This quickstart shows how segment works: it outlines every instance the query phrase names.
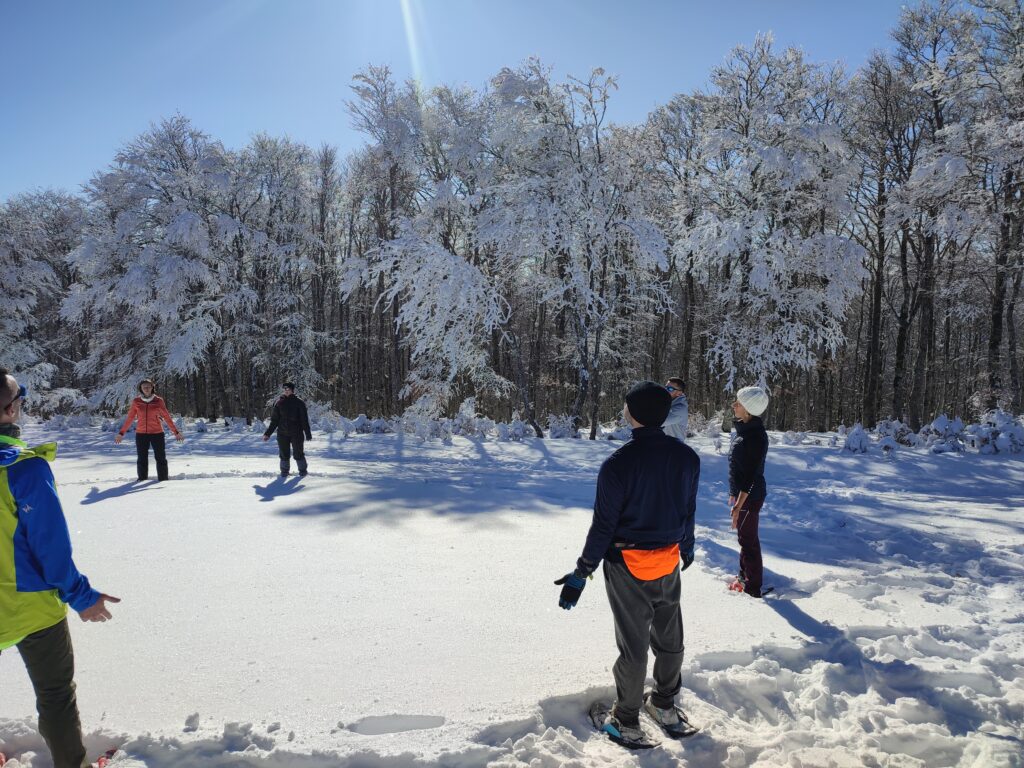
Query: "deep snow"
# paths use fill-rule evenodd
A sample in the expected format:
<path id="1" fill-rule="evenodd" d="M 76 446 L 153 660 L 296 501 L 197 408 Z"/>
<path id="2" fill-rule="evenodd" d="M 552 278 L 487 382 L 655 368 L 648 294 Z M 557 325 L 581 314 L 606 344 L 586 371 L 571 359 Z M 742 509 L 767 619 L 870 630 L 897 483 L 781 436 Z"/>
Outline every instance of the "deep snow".
<path id="1" fill-rule="evenodd" d="M 769 499 L 762 516 L 762 539 L 775 599 L 759 601 L 726 590 L 738 553 L 725 504 L 726 458 L 703 436 L 692 440 L 702 459 L 697 561 L 683 578 L 687 652 L 681 702 L 704 730 L 686 743 L 630 754 L 591 732 L 585 703 L 611 692 L 615 648 L 611 619 L 599 573 L 572 612 L 559 610 L 553 580 L 572 567 L 586 536 L 597 468 L 618 443 L 560 440 L 504 442 L 456 437 L 450 445 L 391 435 L 324 435 L 309 443 L 311 477 L 277 479 L 275 449 L 251 433 L 189 432 L 185 445 L 169 447 L 171 482 L 134 484 L 134 447 L 98 430 L 51 431 L 32 425 L 25 436 L 31 443 L 54 437 L 62 444 L 55 468 L 80 567 L 98 588 L 121 597 L 113 623 L 84 625 L 72 615 L 80 709 L 93 753 L 121 743 L 118 767 L 213 766 L 540 766 L 1018 766 L 1024 745 L 1024 459 L 1004 456 L 942 455 L 902 448 L 892 457 L 850 454 L 828 445 L 771 445 L 768 465 Z M 0 655 L 0 750 L 34 768 L 50 765 L 34 727 L 33 700 L 24 668 L 13 649 Z"/>

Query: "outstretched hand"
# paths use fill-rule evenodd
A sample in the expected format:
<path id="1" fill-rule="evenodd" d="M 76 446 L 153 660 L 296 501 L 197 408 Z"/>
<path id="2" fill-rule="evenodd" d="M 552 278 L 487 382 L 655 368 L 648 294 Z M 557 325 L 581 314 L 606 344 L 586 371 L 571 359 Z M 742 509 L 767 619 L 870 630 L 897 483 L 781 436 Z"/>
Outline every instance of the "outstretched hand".
<path id="1" fill-rule="evenodd" d="M 119 603 L 120 599 L 113 596 L 101 593 L 96 602 L 91 606 L 79 612 L 80 619 L 84 622 L 104 622 L 113 618 L 105 604 L 108 601 L 112 603 Z"/>
<path id="2" fill-rule="evenodd" d="M 580 598 L 586 583 L 584 577 L 575 571 L 565 575 L 553 583 L 556 585 L 562 585 L 562 589 L 559 597 L 559 606 L 566 610 L 571 610 L 577 603 Z"/>
<path id="3" fill-rule="evenodd" d="M 119 433 L 115 435 L 114 440 L 115 444 L 119 444 L 121 443 L 123 439 L 123 434 Z"/>

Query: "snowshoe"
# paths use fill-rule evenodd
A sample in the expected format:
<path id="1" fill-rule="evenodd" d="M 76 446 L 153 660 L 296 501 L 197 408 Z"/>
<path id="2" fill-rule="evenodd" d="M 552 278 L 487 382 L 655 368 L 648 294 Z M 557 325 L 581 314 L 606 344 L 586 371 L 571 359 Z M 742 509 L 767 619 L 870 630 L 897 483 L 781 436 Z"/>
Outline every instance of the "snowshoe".
<path id="1" fill-rule="evenodd" d="M 728 585 L 728 590 L 736 592 L 744 592 L 745 588 L 744 584 L 741 580 L 737 579 Z"/>
<path id="2" fill-rule="evenodd" d="M 592 705 L 589 711 L 589 716 L 592 723 L 599 732 L 603 733 L 612 741 L 627 749 L 636 750 L 649 749 L 658 746 L 642 728 L 639 722 L 635 725 L 628 725 L 621 723 L 615 716 L 609 703 L 598 700 Z"/>
<path id="3" fill-rule="evenodd" d="M 96 768 L 106 768 L 110 763 L 112 759 L 119 749 L 115 747 L 110 749 L 109 749 L 99 758 L 95 764 Z"/>
<path id="4" fill-rule="evenodd" d="M 0 766 L 3 766 L 7 761 L 6 757 L 4 753 L 0 752 Z"/>
<path id="5" fill-rule="evenodd" d="M 700 728 L 690 722 L 687 715 L 680 707 L 675 705 L 667 709 L 662 709 L 654 705 L 650 698 L 650 693 L 645 693 L 643 712 L 667 735 L 673 738 L 682 739 L 690 737 L 699 732 Z"/>

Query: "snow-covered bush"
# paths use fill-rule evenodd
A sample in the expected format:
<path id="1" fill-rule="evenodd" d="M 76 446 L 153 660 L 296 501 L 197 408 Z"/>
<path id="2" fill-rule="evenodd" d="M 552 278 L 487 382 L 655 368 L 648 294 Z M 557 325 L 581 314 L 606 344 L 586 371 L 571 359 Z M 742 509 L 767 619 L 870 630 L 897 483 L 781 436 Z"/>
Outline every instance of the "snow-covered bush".
<path id="1" fill-rule="evenodd" d="M 983 454 L 1006 453 L 1019 453 L 1024 451 L 1024 425 L 1012 415 L 1000 409 L 996 409 L 985 414 L 980 424 L 971 424 L 963 430 L 963 438 L 966 443 Z"/>
<path id="2" fill-rule="evenodd" d="M 801 445 L 808 442 L 807 434 L 805 432 L 787 431 L 782 435 L 782 443 L 786 445 L 790 445 L 794 446 Z"/>
<path id="3" fill-rule="evenodd" d="M 313 401 L 307 403 L 307 412 L 311 428 L 329 433 L 333 433 L 339 431 L 342 427 L 342 416 L 328 404 Z"/>
<path id="4" fill-rule="evenodd" d="M 492 420 L 479 416 L 476 411 L 476 397 L 468 397 L 461 405 L 451 424 L 452 434 L 470 437 L 476 436 L 485 437 L 493 433 L 495 425 Z"/>
<path id="5" fill-rule="evenodd" d="M 867 433 L 863 428 L 860 423 L 856 423 L 849 431 L 846 436 L 843 449 L 850 452 L 863 454 L 869 452 L 870 443 L 870 439 Z"/>
<path id="6" fill-rule="evenodd" d="M 113 420 L 109 419 L 103 419 L 101 423 L 100 428 L 102 432 L 110 432 L 118 430 L 118 423 Z"/>
<path id="7" fill-rule="evenodd" d="M 874 432 L 881 438 L 892 437 L 896 443 L 909 447 L 916 447 L 920 442 L 917 434 L 905 423 L 897 419 L 884 419 L 876 425 Z"/>
<path id="8" fill-rule="evenodd" d="M 49 420 L 48 424 L 50 428 L 63 431 L 72 428 L 87 428 L 92 426 L 92 418 L 86 414 L 79 413 L 66 415 L 60 414 L 54 416 Z"/>
<path id="9" fill-rule="evenodd" d="M 958 417 L 951 421 L 946 415 L 942 414 L 931 423 L 922 428 L 919 434 L 919 443 L 930 449 L 932 453 L 960 453 L 964 451 L 964 445 L 961 438 L 964 428 L 962 420 Z"/>
<path id="10" fill-rule="evenodd" d="M 261 434 L 265 432 L 267 427 L 266 423 L 262 419 L 258 418 L 254 418 L 250 428 L 253 433 L 257 434 Z"/>
<path id="11" fill-rule="evenodd" d="M 523 440 L 529 433 L 529 426 L 523 421 L 519 419 L 514 415 L 513 420 L 509 423 L 500 423 L 496 425 L 497 437 L 498 441 L 513 441 L 518 442 Z"/>
<path id="12" fill-rule="evenodd" d="M 194 426 L 196 433 L 208 433 L 208 425 L 205 420 L 200 418 L 196 420 Z"/>
<path id="13" fill-rule="evenodd" d="M 573 417 L 564 414 L 558 415 L 550 414 L 548 417 L 549 437 L 552 439 L 579 439 L 579 430 L 574 426 Z"/>
<path id="14" fill-rule="evenodd" d="M 882 438 L 879 442 L 879 446 L 885 455 L 891 458 L 896 450 L 898 445 L 896 438 L 890 434 L 882 437 Z"/>

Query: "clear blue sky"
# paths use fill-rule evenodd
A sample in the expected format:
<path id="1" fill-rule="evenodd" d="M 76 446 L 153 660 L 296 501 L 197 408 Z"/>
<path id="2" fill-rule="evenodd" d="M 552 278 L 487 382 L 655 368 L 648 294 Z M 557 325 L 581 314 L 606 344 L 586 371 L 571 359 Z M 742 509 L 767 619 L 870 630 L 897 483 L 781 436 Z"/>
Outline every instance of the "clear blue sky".
<path id="1" fill-rule="evenodd" d="M 179 112 L 231 148 L 241 147 L 255 131 L 288 136 L 314 146 L 329 142 L 348 152 L 363 141 L 351 128 L 344 108 L 352 75 L 368 64 L 388 64 L 399 80 L 415 75 L 427 85 L 446 83 L 482 87 L 502 66 L 515 66 L 531 55 L 539 56 L 559 78 L 601 66 L 620 79 L 609 114 L 616 123 L 638 122 L 673 95 L 704 86 L 710 71 L 737 44 L 750 44 L 758 32 L 773 31 L 778 46 L 800 45 L 814 61 L 843 61 L 853 70 L 876 48 L 887 48 L 902 4 L 899 0 L 632 0 L 84 0 L 0 0 L 0 201 L 18 192 L 49 187 L 73 190 L 110 162 L 117 149 L 161 118 Z"/>

